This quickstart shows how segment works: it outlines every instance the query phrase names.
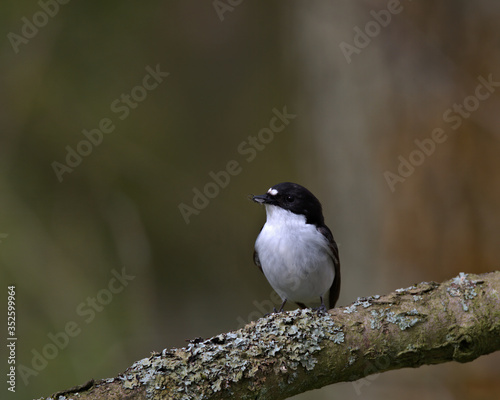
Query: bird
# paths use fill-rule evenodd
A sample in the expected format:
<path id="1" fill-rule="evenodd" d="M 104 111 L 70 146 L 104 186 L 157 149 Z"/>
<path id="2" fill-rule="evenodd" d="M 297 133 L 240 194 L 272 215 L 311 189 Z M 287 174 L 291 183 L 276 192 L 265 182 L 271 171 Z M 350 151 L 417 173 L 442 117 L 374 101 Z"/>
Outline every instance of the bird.
<path id="1" fill-rule="evenodd" d="M 270 284 L 283 301 L 278 312 L 282 312 L 287 301 L 295 302 L 300 308 L 307 308 L 306 304 L 319 304 L 318 311 L 326 311 L 325 299 L 328 291 L 329 308 L 334 308 L 339 297 L 341 281 L 339 251 L 331 231 L 325 224 L 320 201 L 306 188 L 298 184 L 290 182 L 283 182 L 272 186 L 264 195 L 251 195 L 252 200 L 265 206 L 266 220 L 257 237 L 254 248 L 254 262 L 264 274 Z"/>

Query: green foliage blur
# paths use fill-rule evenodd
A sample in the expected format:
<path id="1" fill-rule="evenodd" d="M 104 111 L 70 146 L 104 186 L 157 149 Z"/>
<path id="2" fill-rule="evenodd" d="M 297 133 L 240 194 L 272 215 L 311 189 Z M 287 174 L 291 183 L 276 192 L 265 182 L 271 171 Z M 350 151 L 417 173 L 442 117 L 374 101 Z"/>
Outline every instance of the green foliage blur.
<path id="1" fill-rule="evenodd" d="M 227 21 L 221 21 L 210 2 L 93 3 L 68 2 L 26 43 L 7 40 L 7 32 L 22 34 L 23 16 L 31 20 L 42 8 L 35 2 L 2 4 L 3 47 L 2 52 L 1 168 L 0 175 L 2 213 L 0 230 L 9 235 L 1 241 L 2 281 L 17 286 L 17 363 L 36 371 L 36 376 L 27 371 L 17 377 L 17 393 L 37 397 L 96 378 L 116 375 L 136 360 L 167 347 L 183 346 L 187 338 L 213 335 L 238 327 L 237 315 L 252 312 L 252 299 L 269 296 L 270 290 L 252 267 L 253 240 L 264 220 L 263 210 L 248 201 L 247 194 L 264 191 L 277 180 L 292 179 L 293 123 L 282 132 L 248 163 L 237 147 L 269 124 L 273 109 L 293 105 L 280 51 L 277 28 L 280 18 L 275 6 L 265 7 L 257 27 L 250 6 L 226 15 Z M 209 204 L 185 221 L 178 207 L 182 202 L 193 208 L 193 187 L 203 191 L 206 184 L 213 181 L 209 173 L 223 171 L 230 160 L 239 162 L 241 169 Z M 34 355 L 52 342 L 48 334 L 58 335 L 73 320 L 81 331 L 46 365 Z M 123 268 L 134 279 L 110 299 L 106 292 L 114 271 L 120 274 Z M 141 90 L 148 68 L 170 74 L 152 90 Z M 104 118 L 115 127 L 99 141 L 99 133 L 93 133 L 94 145 L 85 147 L 83 130 L 95 132 Z M 85 154 L 80 161 L 67 147 Z M 151 87 L 156 81 L 150 78 L 145 83 Z"/>
<path id="2" fill-rule="evenodd" d="M 89 2 L 43 0 L 2 3 L 0 10 L 2 33 L 0 64 L 0 275 L 4 300 L 8 285 L 16 285 L 17 380 L 15 396 L 1 385 L 2 398 L 35 398 L 94 379 L 113 377 L 153 351 L 184 346 L 186 340 L 234 330 L 270 311 L 277 298 L 252 261 L 253 243 L 265 219 L 264 210 L 247 198 L 281 181 L 295 181 L 308 187 L 322 200 L 327 221 L 340 245 L 344 285 L 339 305 L 346 305 L 355 298 L 407 286 L 418 280 L 447 279 L 461 272 L 485 272 L 496 268 L 498 235 L 498 191 L 485 184 L 498 172 L 498 129 L 490 136 L 498 93 L 481 110 L 485 118 L 467 120 L 467 138 L 450 139 L 404 183 L 398 183 L 396 195 L 388 188 L 383 171 L 397 169 L 399 155 L 409 155 L 415 137 L 428 136 L 449 104 L 464 98 L 478 75 L 492 73 L 499 81 L 497 48 L 490 63 L 470 65 L 456 56 L 469 36 L 456 37 L 435 27 L 454 27 L 457 21 L 430 2 L 405 10 L 348 64 L 338 43 L 353 40 L 353 26 L 364 26 L 376 4 L 368 1 L 349 6 L 342 2 L 241 2 L 213 1 Z M 482 17 L 498 9 L 482 1 L 483 13 L 461 21 L 472 37 L 492 38 Z M 426 369 L 415 381 L 416 388 L 441 396 L 447 383 L 435 382 L 434 370 Z M 445 49 L 453 62 L 469 69 L 470 82 L 450 76 L 435 48 Z M 347 383 L 319 391 L 314 398 L 359 398 L 354 387 Z M 389 374 L 362 390 L 374 398 L 385 398 L 394 380 Z M 270 130 L 273 117 L 294 114 L 279 131 Z M 476 166 L 489 159 L 489 167 L 456 169 L 465 160 Z M 482 54 L 491 54 L 495 41 L 484 39 Z M 441 374 L 452 382 L 463 376 L 453 370 Z M 455 19 L 468 14 L 464 6 L 456 7 Z M 318 101 L 322 92 L 336 97 L 334 101 Z M 459 245 L 470 242 L 467 232 L 477 239 L 471 248 Z M 445 210 L 464 210 L 465 220 Z M 479 200 L 477 188 L 487 188 L 487 195 Z M 463 257 L 450 256 L 457 247 L 465 252 Z M 1 356 L 0 371 L 7 371 L 6 357 Z M 319 36 L 325 43 L 310 46 Z M 483 176 L 475 187 L 474 176 Z M 456 5 L 448 1 L 450 14 Z"/>

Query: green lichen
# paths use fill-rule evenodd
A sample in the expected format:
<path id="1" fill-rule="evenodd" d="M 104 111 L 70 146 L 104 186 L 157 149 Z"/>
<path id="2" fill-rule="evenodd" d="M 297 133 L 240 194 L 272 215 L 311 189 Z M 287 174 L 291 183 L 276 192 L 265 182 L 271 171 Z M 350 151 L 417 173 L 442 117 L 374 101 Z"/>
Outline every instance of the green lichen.
<path id="1" fill-rule="evenodd" d="M 409 311 L 396 314 L 389 309 L 383 309 L 381 310 L 372 310 L 371 313 L 372 317 L 370 320 L 370 325 L 371 329 L 376 330 L 380 329 L 385 323 L 389 323 L 397 325 L 401 330 L 405 330 L 425 320 L 425 316 L 420 314 L 416 309 Z"/>
<path id="2" fill-rule="evenodd" d="M 468 300 L 471 300 L 477 296 L 476 287 L 477 283 L 482 283 L 482 281 L 475 281 L 468 279 L 469 275 L 462 272 L 458 276 L 453 279 L 451 283 L 447 288 L 448 294 L 452 297 L 460 297 L 461 306 L 464 311 L 469 311 L 469 304 Z"/>
<path id="3" fill-rule="evenodd" d="M 327 340 L 339 344 L 345 342 L 342 327 L 336 324 L 329 313 L 318 314 L 315 310 L 305 309 L 279 314 L 272 314 L 255 322 L 240 330 L 219 335 L 206 340 L 198 339 L 191 341 L 188 346 L 180 349 L 163 350 L 162 354 L 156 353 L 148 358 L 136 362 L 120 377 L 125 388 L 133 388 L 140 385 L 146 385 L 148 397 L 154 399 L 159 395 L 158 391 L 170 386 L 178 387 L 177 397 L 183 399 L 202 399 L 215 392 L 230 388 L 232 383 L 248 378 L 257 380 L 261 371 L 268 367 L 273 368 L 275 373 L 287 374 L 286 382 L 292 382 L 297 376 L 296 370 L 301 367 L 308 371 L 313 370 L 318 362 L 314 355 L 321 350 L 321 342 Z"/>
<path id="4" fill-rule="evenodd" d="M 395 292 L 399 294 L 403 294 L 410 291 L 417 289 L 417 287 L 415 286 L 409 286 L 411 287 L 396 289 Z"/>
<path id="5" fill-rule="evenodd" d="M 347 307 L 344 308 L 343 313 L 350 314 L 356 312 L 357 312 L 357 307 L 369 308 L 372 304 L 373 306 L 373 300 L 378 300 L 380 297 L 380 295 L 373 295 L 375 296 L 362 297 L 358 297 L 356 301 L 351 305 Z"/>

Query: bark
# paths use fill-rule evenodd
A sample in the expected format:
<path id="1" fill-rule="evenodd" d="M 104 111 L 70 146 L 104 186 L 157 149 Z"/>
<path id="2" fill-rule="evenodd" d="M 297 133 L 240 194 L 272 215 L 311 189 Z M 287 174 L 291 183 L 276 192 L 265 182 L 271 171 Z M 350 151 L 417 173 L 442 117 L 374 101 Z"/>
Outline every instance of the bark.
<path id="1" fill-rule="evenodd" d="M 500 271 L 480 275 L 463 274 L 443 283 L 425 282 L 385 295 L 360 298 L 351 305 L 321 313 L 308 309 L 269 315 L 249 324 L 240 330 L 226 333 L 205 340 L 193 339 L 187 347 L 167 349 L 136 362 L 122 374 L 113 378 L 90 382 L 56 394 L 78 399 L 283 399 L 313 389 L 339 382 L 354 381 L 369 375 L 396 369 L 454 361 L 465 363 L 500 349 Z"/>

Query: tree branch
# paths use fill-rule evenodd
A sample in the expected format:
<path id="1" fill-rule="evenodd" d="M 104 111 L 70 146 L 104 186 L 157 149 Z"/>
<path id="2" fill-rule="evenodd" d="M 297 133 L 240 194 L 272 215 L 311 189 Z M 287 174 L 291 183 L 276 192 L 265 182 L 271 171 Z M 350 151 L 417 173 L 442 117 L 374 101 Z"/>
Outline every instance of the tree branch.
<path id="1" fill-rule="evenodd" d="M 462 274 L 442 284 L 426 282 L 382 296 L 362 297 L 348 307 L 337 308 L 323 314 L 307 309 L 269 315 L 249 324 L 240 330 L 218 335 L 207 340 L 195 339 L 185 348 L 165 350 L 137 362 L 117 377 L 85 384 L 63 393 L 78 393 L 78 399 L 231 399 L 283 399 L 312 389 L 339 382 L 354 381 L 369 375 L 395 369 L 454 361 L 467 362 L 500 349 L 500 271 L 480 275 Z"/>

